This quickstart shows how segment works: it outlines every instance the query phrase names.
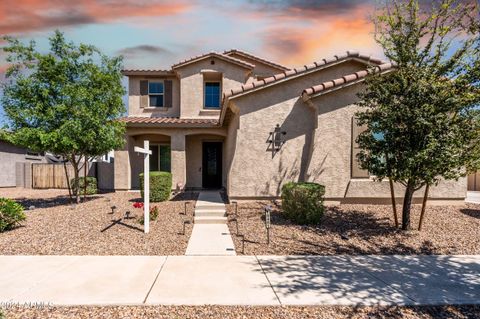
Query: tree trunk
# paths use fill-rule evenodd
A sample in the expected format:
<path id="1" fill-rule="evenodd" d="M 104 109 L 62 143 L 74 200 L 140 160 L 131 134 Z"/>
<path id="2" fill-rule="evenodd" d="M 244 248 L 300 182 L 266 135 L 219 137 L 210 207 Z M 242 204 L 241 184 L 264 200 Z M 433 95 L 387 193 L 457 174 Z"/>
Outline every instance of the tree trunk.
<path id="1" fill-rule="evenodd" d="M 408 182 L 406 187 L 402 210 L 402 230 L 409 230 L 411 229 L 410 216 L 412 201 L 414 192 L 415 191 L 414 186 L 411 182 Z"/>
<path id="2" fill-rule="evenodd" d="M 75 198 L 75 202 L 78 204 L 80 201 L 79 193 L 80 193 L 78 180 L 79 176 L 79 171 L 78 164 L 79 164 L 75 158 L 75 156 L 74 155 L 72 161 L 72 165 L 74 169 L 74 184 L 76 187 Z"/>
<path id="3" fill-rule="evenodd" d="M 390 190 L 391 194 L 391 198 L 393 211 L 394 217 L 395 227 L 398 228 L 399 226 L 398 217 L 396 207 L 396 202 L 394 188 L 393 182 L 391 178 L 389 177 Z"/>
<path id="4" fill-rule="evenodd" d="M 66 162 L 65 159 L 63 163 L 64 167 L 64 170 L 67 182 L 67 186 L 69 194 L 70 202 L 73 202 L 73 198 L 71 188 L 70 181 L 67 168 Z"/>
<path id="5" fill-rule="evenodd" d="M 84 163 L 84 197 L 83 201 L 86 202 L 87 185 L 87 164 L 88 164 L 87 160 L 87 156 L 85 156 Z"/>
<path id="6" fill-rule="evenodd" d="M 424 216 L 425 211 L 428 197 L 429 191 L 429 184 L 427 184 L 425 190 L 422 206 L 420 218 L 419 223 L 418 230 L 421 231 L 423 222 Z"/>

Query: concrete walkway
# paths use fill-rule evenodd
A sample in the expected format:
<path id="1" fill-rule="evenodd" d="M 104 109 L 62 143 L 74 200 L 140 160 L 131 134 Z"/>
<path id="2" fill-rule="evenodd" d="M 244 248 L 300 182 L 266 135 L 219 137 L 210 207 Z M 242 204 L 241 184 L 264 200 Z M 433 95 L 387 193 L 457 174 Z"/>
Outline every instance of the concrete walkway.
<path id="1" fill-rule="evenodd" d="M 186 251 L 186 255 L 193 256 L 232 256 L 236 255 L 233 241 L 231 237 L 229 229 L 227 225 L 226 208 L 219 192 L 200 192 L 195 208 L 194 226 L 192 232 Z"/>
<path id="2" fill-rule="evenodd" d="M 222 305 L 406 305 L 480 304 L 480 255 L 474 256 L 225 256 L 29 256 L 0 256 L 0 303 L 42 302 L 58 305 L 128 305 L 148 304 L 189 305 L 215 304 Z"/>

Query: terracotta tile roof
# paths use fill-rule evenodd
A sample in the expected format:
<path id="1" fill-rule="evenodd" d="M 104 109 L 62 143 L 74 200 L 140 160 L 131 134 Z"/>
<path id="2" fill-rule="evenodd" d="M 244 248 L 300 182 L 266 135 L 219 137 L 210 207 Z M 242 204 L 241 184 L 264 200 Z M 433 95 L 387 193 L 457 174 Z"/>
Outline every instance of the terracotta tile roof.
<path id="1" fill-rule="evenodd" d="M 214 126 L 218 124 L 218 119 L 203 119 L 199 118 L 195 119 L 186 119 L 175 117 L 138 117 L 131 116 L 127 117 L 123 117 L 118 120 L 128 124 L 160 124 L 183 125 L 197 125 Z"/>
<path id="2" fill-rule="evenodd" d="M 328 91 L 332 89 L 340 87 L 344 85 L 353 83 L 364 80 L 367 75 L 373 73 L 384 73 L 393 70 L 396 66 L 392 63 L 385 63 L 380 65 L 379 65 L 372 69 L 368 70 L 363 70 L 356 72 L 352 74 L 346 75 L 340 78 L 321 83 L 321 84 L 305 89 L 302 93 L 303 100 L 307 100 L 309 96 Z"/>
<path id="3" fill-rule="evenodd" d="M 242 60 L 226 55 L 212 51 L 208 53 L 201 55 L 196 56 L 179 62 L 173 65 L 172 66 L 172 70 L 173 69 L 186 65 L 211 57 L 215 57 L 244 67 L 249 69 L 253 69 L 255 66 Z"/>
<path id="4" fill-rule="evenodd" d="M 235 49 L 229 49 L 231 50 L 224 51 L 223 54 L 226 55 L 237 54 L 241 56 L 243 56 L 252 60 L 255 60 L 262 63 L 273 67 L 282 70 L 286 71 L 291 69 L 287 67 L 277 63 L 270 61 L 272 60 L 267 60 L 254 55 L 241 50 Z"/>
<path id="5" fill-rule="evenodd" d="M 249 91 L 262 87 L 280 80 L 288 78 L 293 76 L 302 74 L 315 69 L 327 66 L 333 63 L 351 59 L 360 60 L 366 63 L 371 64 L 375 64 L 380 65 L 388 62 L 379 59 L 373 58 L 370 56 L 362 55 L 357 52 L 353 51 L 348 51 L 344 54 L 340 55 L 336 55 L 332 58 L 327 59 L 323 59 L 319 61 L 283 72 L 261 80 L 258 80 L 231 90 L 223 95 L 225 99 Z"/>
<path id="6" fill-rule="evenodd" d="M 174 71 L 168 70 L 164 70 L 146 69 L 125 69 L 121 71 L 123 75 L 127 76 L 136 75 L 175 75 Z"/>

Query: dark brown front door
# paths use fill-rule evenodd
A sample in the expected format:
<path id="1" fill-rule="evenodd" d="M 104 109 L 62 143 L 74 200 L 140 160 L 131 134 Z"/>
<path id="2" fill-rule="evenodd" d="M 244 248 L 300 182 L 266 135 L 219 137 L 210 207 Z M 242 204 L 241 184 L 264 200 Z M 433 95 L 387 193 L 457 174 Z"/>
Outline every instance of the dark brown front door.
<path id="1" fill-rule="evenodd" d="M 203 153 L 202 176 L 202 188 L 222 188 L 222 142 L 203 142 Z"/>

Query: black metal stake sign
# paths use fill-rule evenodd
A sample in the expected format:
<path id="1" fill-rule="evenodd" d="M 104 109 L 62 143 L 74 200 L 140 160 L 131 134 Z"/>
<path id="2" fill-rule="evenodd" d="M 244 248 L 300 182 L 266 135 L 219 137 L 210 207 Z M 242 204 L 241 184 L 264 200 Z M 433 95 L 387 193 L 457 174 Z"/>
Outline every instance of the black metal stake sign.
<path id="1" fill-rule="evenodd" d="M 271 217 L 271 208 L 270 206 L 266 206 L 265 209 L 265 224 L 267 235 L 267 244 L 271 243 L 270 242 L 270 235 Z"/>

